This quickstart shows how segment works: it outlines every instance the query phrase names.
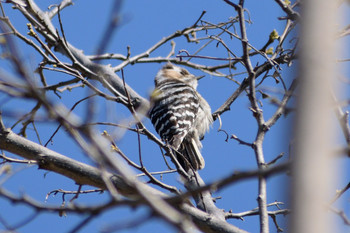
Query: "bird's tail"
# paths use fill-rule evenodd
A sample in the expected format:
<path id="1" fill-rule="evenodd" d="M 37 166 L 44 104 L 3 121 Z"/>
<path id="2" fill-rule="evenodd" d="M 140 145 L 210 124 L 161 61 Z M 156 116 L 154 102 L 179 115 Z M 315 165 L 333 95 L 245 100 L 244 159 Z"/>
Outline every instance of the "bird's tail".
<path id="1" fill-rule="evenodd" d="M 200 150 L 201 145 L 199 141 L 198 142 L 193 139 L 193 137 L 189 138 L 185 138 L 182 143 L 179 149 L 178 148 L 178 153 L 177 158 L 180 163 L 186 171 L 187 171 L 192 168 L 192 169 L 197 170 L 203 169 L 205 165 L 205 162 Z"/>

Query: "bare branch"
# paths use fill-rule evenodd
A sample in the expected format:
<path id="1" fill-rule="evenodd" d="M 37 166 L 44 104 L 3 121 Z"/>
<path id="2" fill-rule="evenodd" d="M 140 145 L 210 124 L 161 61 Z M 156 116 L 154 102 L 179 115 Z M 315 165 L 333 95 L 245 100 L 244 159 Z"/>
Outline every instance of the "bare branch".
<path id="1" fill-rule="evenodd" d="M 103 189 L 106 189 L 106 185 L 102 177 L 101 170 L 91 166 L 79 162 L 32 142 L 17 135 L 5 128 L 1 122 L 2 126 L 0 129 L 0 148 L 28 159 L 37 161 L 39 168 L 55 172 L 74 180 L 77 184 L 84 185 L 84 184 L 89 185 Z M 144 184 L 138 182 L 137 187 L 140 191 L 135 190 L 135 186 L 131 185 L 129 180 L 125 180 L 122 176 L 109 173 L 107 173 L 108 179 L 117 187 L 118 191 L 124 195 L 134 199 L 139 197 L 139 191 L 158 198 L 167 198 L 167 195 Z M 226 230 L 221 232 L 245 232 L 221 220 L 214 218 L 208 223 L 207 220 L 210 215 L 186 204 L 182 204 L 180 207 L 182 211 L 194 218 L 199 227 L 206 229 L 213 229 L 207 232 L 217 232 L 219 228 L 224 227 Z M 165 208 L 156 201 L 152 203 L 159 205 L 157 208 Z M 170 197 L 171 203 L 179 203 L 176 199 L 172 201 Z M 61 212 L 60 206 L 55 209 Z M 67 207 L 66 211 L 74 211 L 68 208 Z M 0 190 L 3 196 L 5 191 Z M 5 195 L 9 198 L 13 195 Z M 47 206 L 43 209 L 48 210 Z M 180 203 L 184 200 L 182 197 Z M 171 221 L 177 221 L 175 218 Z M 146 203 L 150 203 L 149 199 Z"/>

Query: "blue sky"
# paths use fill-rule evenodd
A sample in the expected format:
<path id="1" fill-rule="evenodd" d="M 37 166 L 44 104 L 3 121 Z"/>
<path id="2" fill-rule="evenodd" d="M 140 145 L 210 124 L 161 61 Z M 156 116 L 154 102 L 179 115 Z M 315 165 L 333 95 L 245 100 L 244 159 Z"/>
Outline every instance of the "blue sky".
<path id="1" fill-rule="evenodd" d="M 183 0 L 173 1 L 151 0 L 124 1 L 121 11 L 121 23 L 106 50 L 111 53 L 125 54 L 129 45 L 132 56 L 143 52 L 164 37 L 193 24 L 205 9 L 204 20 L 214 23 L 222 22 L 236 14 L 233 8 L 218 0 Z M 64 9 L 61 15 L 64 29 L 67 40 L 86 54 L 91 55 L 95 53 L 109 19 L 112 0 L 98 1 L 74 1 L 74 5 Z M 232 140 L 225 142 L 226 134 L 217 131 L 219 124 L 215 122 L 212 129 L 205 137 L 202 152 L 206 161 L 206 168 L 199 173 L 206 182 L 215 181 L 233 172 L 257 168 L 253 150 Z M 4 187 L 17 194 L 26 193 L 38 201 L 44 201 L 47 193 L 55 189 L 76 190 L 74 182 L 64 177 L 37 169 L 35 165 L 29 168 L 22 165 L 13 165 L 13 169 L 18 172 L 5 183 Z M 273 0 L 269 1 L 247 1 L 245 6 L 249 11 L 252 23 L 247 28 L 249 42 L 257 48 L 261 48 L 267 41 L 270 33 L 275 29 L 281 34 L 285 22 L 276 19 L 284 14 Z M 257 125 L 250 111 L 248 98 L 243 94 L 231 105 L 231 110 L 222 116 L 223 128 L 229 135 L 234 134 L 244 141 L 253 142 L 256 133 Z M 257 181 L 254 179 L 236 183 L 215 193 L 215 197 L 222 196 L 217 202 L 218 207 L 235 212 L 243 212 L 257 207 Z M 264 155 L 267 162 L 273 160 L 280 152 L 285 152 L 284 160 L 288 160 L 288 149 L 291 132 L 290 127 L 294 118 L 292 113 L 286 118 L 282 117 L 266 136 L 264 143 Z M 34 221 L 19 229 L 19 232 L 68 232 L 85 217 L 70 214 L 66 217 L 60 217 L 56 214 L 41 213 Z M 222 77 L 207 75 L 200 82 L 198 90 L 215 111 L 238 86 L 234 83 Z M 154 76 L 163 64 L 151 63 L 131 65 L 124 69 L 125 79 L 128 84 L 144 97 L 148 96 L 153 87 Z M 105 227 L 125 223 L 136 216 L 142 217 L 148 214 L 148 210 L 144 208 L 132 209 L 126 207 L 110 211 L 92 221 L 80 232 L 97 232 Z M 80 161 L 91 163 L 64 130 L 60 130 L 48 147 Z M 97 97 L 98 113 L 95 117 L 96 121 L 111 121 L 117 123 L 130 116 L 128 110 L 122 106 Z M 282 208 L 288 207 L 288 177 L 284 175 L 268 178 L 268 203 L 279 201 L 286 203 Z M 166 169 L 158 147 L 148 142 L 147 138 L 142 137 L 142 152 L 145 164 L 150 171 L 157 171 Z M 33 211 L 21 205 L 14 205 L 0 198 L 0 209 L 5 211 L 0 211 L 0 215 L 11 224 L 19 223 L 18 212 L 28 217 Z M 137 162 L 138 158 L 137 135 L 131 132 L 126 132 L 118 143 L 123 152 Z M 9 110 L 23 112 L 30 110 L 36 103 L 25 100 L 9 100 L 0 93 L 0 107 L 4 112 Z M 65 104 L 69 108 L 78 100 L 87 95 L 86 89 L 78 88 L 70 92 L 66 91 L 60 94 L 61 99 L 52 93 L 48 96 L 52 101 Z M 119 232 L 177 232 L 163 222 L 156 219 L 134 228 Z M 40 61 L 40 56 L 22 42 L 16 41 L 29 68 L 33 70 Z M 3 4 L 9 17 L 21 33 L 27 34 L 26 22 L 21 15 L 7 4 Z M 235 225 L 250 232 L 259 232 L 258 217 L 247 217 L 243 220 L 228 220 Z M 53 123 L 36 123 L 44 144 L 58 126 Z M 78 203 L 101 203 L 108 200 L 108 193 L 100 194 L 81 195 Z M 183 48 L 193 54 L 201 45 L 188 44 L 184 38 L 176 39 L 175 54 Z M 272 95 L 281 99 L 282 85 L 277 86 L 272 78 L 262 85 Z M 228 56 L 222 47 L 213 45 L 202 51 L 202 55 L 222 57 Z M 66 75 L 47 71 L 46 76 L 49 84 L 71 79 Z M 282 74 L 287 87 L 296 75 L 294 71 L 283 65 Z M 242 54 L 239 40 L 225 38 L 230 48 L 239 56 Z M 258 96 L 262 102 L 266 121 L 271 116 L 276 108 Z M 167 56 L 171 49 L 170 42 L 156 51 L 151 57 Z M 178 175 L 164 175 L 163 181 L 181 187 Z M 47 203 L 59 205 L 63 202 L 59 194 L 48 198 Z M 84 117 L 85 102 L 73 110 L 76 115 Z M 349 200 L 349 193 L 342 199 L 346 204 L 341 207 L 350 215 Z M 38 0 L 37 4 L 43 8 L 59 2 Z M 278 215 L 277 220 L 280 226 L 287 230 L 286 222 L 287 218 Z M 120 133 L 115 128 L 100 126 L 100 131 L 107 130 L 113 133 Z M 27 137 L 37 142 L 34 131 L 29 129 Z M 339 180 L 339 189 L 348 182 L 348 175 L 344 175 L 344 180 Z M 264 62 L 263 57 L 253 58 L 253 65 Z M 211 60 L 193 60 L 203 64 L 217 64 Z M 13 125 L 14 119 L 4 118 L 7 127 Z M 110 60 L 103 63 L 115 66 L 121 61 Z M 10 71 L 8 63 L 0 60 L 0 66 Z M 155 133 L 149 120 L 145 119 L 144 124 Z M 349 167 L 349 161 L 340 160 L 339 165 Z M 201 71 L 188 69 L 196 75 L 202 75 Z M 246 75 L 240 75 L 236 79 L 241 82 Z M 237 66 L 237 73 L 243 72 L 242 66 Z M 276 231 L 270 218 L 271 232 Z M 53 24 L 59 27 L 56 17 Z M 19 132 L 20 125 L 13 130 Z M 272 91 L 268 85 L 273 85 Z"/>

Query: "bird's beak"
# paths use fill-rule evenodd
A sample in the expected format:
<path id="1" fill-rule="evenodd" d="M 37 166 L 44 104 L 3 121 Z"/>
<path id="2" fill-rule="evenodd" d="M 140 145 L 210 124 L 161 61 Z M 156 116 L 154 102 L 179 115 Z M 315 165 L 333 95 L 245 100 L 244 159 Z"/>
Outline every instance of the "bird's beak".
<path id="1" fill-rule="evenodd" d="M 203 78 L 204 77 L 206 76 L 204 75 L 200 76 L 196 76 L 196 79 L 199 80 Z"/>

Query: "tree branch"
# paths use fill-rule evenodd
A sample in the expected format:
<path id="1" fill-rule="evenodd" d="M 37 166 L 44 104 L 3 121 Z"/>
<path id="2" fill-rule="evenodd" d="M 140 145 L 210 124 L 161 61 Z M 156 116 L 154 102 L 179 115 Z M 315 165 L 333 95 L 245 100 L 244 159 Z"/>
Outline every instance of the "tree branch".
<path id="1" fill-rule="evenodd" d="M 29 160 L 37 161 L 39 168 L 54 172 L 60 174 L 73 180 L 80 185 L 89 185 L 103 189 L 107 188 L 103 178 L 103 175 L 100 169 L 91 166 L 77 161 L 67 157 L 35 143 L 17 135 L 5 127 L 1 120 L 0 125 L 0 148 L 7 151 L 18 155 Z M 205 232 L 228 232 L 243 233 L 244 231 L 222 220 L 182 202 L 184 199 L 180 201 L 174 199 L 171 203 L 181 209 L 185 214 L 190 216 L 194 219 L 196 224 Z M 145 203 L 143 199 L 140 199 L 139 191 L 121 176 L 107 172 L 104 175 L 108 178 L 121 194 L 133 199 L 141 201 L 140 203 Z M 155 197 L 165 200 L 169 198 L 168 195 L 145 184 L 138 182 L 138 189 L 140 189 Z M 224 230 L 221 229 L 222 226 Z"/>

